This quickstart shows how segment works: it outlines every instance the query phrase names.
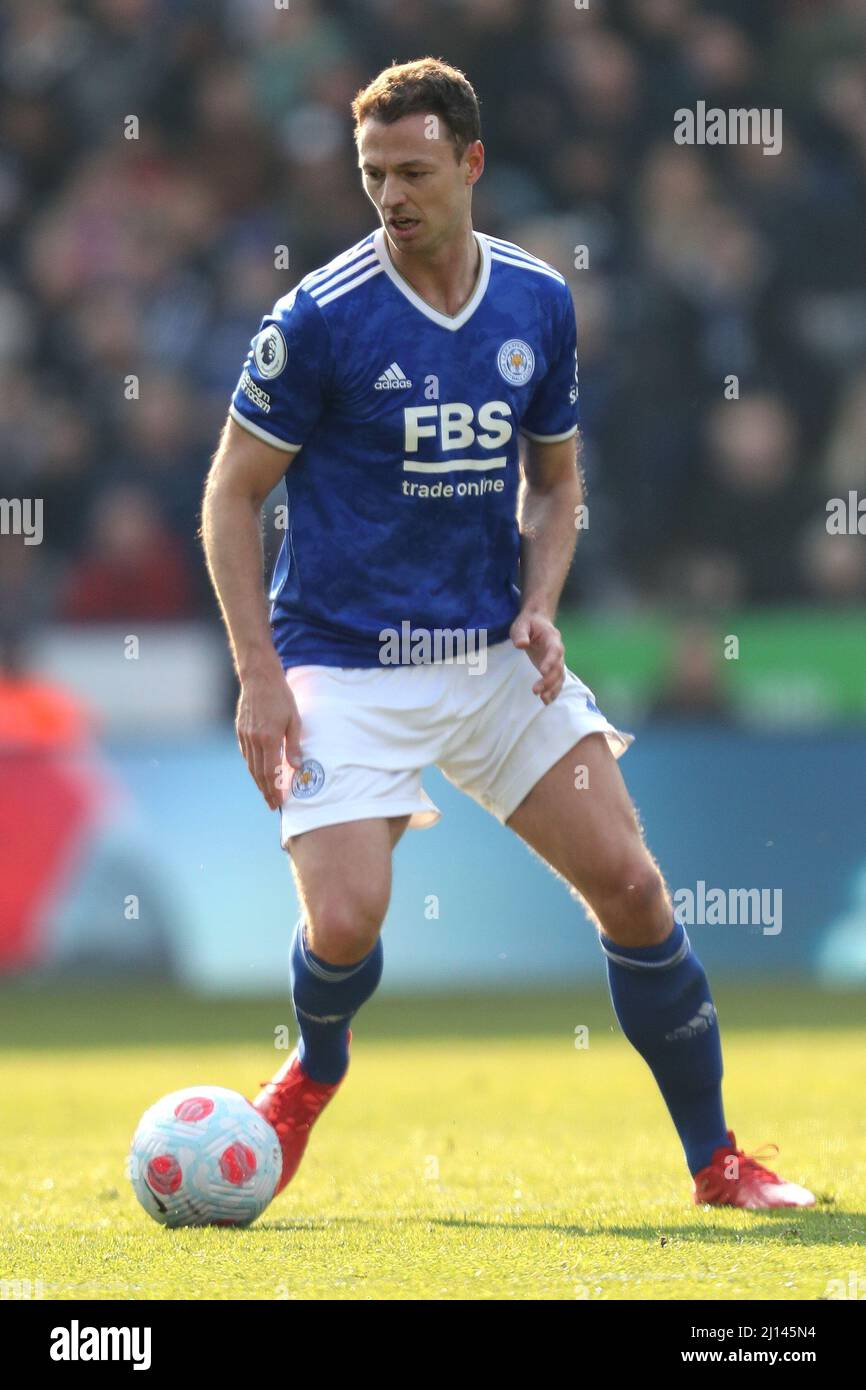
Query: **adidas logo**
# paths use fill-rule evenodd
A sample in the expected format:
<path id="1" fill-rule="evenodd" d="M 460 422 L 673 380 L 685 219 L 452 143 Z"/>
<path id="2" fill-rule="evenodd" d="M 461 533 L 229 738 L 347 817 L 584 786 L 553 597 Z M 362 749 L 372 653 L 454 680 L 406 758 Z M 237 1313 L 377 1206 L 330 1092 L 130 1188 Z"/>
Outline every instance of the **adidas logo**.
<path id="1" fill-rule="evenodd" d="M 375 390 L 391 390 L 408 389 L 412 387 L 412 381 L 405 376 L 402 370 L 395 361 L 380 375 L 375 383 Z"/>
<path id="2" fill-rule="evenodd" d="M 666 1041 L 676 1041 L 685 1040 L 702 1034 L 707 1031 L 715 1024 L 717 1016 L 714 1005 L 710 1001 L 706 1001 L 700 1005 L 696 1014 L 684 1025 L 664 1035 Z"/>

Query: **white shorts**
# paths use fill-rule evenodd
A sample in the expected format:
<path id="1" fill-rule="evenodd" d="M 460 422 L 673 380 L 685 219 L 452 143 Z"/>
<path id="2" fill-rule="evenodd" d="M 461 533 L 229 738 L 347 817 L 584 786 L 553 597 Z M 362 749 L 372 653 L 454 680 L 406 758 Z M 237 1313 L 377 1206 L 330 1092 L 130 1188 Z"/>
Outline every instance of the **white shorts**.
<path id="1" fill-rule="evenodd" d="M 633 741 L 633 735 L 619 732 L 598 709 L 591 691 L 569 669 L 558 697 L 547 706 L 531 691 L 539 673 L 526 653 L 507 640 L 488 648 L 484 673 L 460 662 L 352 669 L 309 664 L 290 668 L 285 674 L 300 712 L 303 767 L 292 775 L 281 811 L 281 844 L 287 849 L 290 837 L 320 827 L 362 819 L 410 815 L 409 826 L 422 829 L 437 822 L 441 813 L 421 786 L 422 769 L 435 764 L 449 780 L 504 823 L 539 780 L 575 743 L 590 733 L 603 732 L 614 755 L 620 757 Z"/>

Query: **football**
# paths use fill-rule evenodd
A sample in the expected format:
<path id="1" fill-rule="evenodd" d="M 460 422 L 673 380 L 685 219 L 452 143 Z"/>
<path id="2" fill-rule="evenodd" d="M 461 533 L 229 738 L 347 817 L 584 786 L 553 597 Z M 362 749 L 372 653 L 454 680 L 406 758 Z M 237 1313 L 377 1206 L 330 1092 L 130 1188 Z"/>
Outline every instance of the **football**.
<path id="1" fill-rule="evenodd" d="M 174 1091 L 161 1098 L 144 1113 L 133 1136 L 127 1168 L 136 1196 L 146 1212 L 158 1222 L 169 1227 L 217 1225 L 244 1226 L 254 1221 L 271 1201 L 281 1172 L 281 1152 L 276 1132 L 243 1095 L 220 1086 L 197 1086 Z"/>

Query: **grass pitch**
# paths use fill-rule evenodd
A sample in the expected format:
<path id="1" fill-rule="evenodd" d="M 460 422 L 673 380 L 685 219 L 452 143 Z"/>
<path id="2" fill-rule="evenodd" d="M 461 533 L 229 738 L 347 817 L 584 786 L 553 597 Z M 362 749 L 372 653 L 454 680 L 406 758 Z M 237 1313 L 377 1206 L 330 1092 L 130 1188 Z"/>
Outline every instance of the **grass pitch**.
<path id="1" fill-rule="evenodd" d="M 866 1046 L 865 996 L 720 986 L 716 991 L 725 1044 L 727 1116 L 744 1148 L 780 1141 L 779 1172 L 811 1186 L 822 1198 L 816 1210 L 755 1214 L 694 1207 L 679 1145 L 647 1069 L 618 1033 L 604 995 L 567 993 L 372 1002 L 357 1020 L 352 1067 L 344 1089 L 319 1122 L 297 1178 L 249 1230 L 163 1230 L 139 1208 L 123 1170 L 129 1139 L 142 1110 L 168 1090 L 196 1083 L 224 1084 L 251 1095 L 287 1055 L 273 1048 L 274 1030 L 290 1022 L 288 1000 L 204 1001 L 162 989 L 126 991 L 107 985 L 98 992 L 5 987 L 0 993 L 2 1125 L 0 1279 L 48 1299 L 480 1299 L 816 1300 L 855 1286 L 866 1296 Z M 588 1048 L 574 1047 L 577 1026 L 588 1026 Z"/>

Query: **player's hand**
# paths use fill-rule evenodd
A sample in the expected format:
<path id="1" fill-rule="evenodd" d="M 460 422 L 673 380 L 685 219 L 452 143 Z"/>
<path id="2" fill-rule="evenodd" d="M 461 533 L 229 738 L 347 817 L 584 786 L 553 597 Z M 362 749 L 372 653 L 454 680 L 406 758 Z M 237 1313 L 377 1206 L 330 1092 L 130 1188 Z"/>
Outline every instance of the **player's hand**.
<path id="1" fill-rule="evenodd" d="M 557 697 L 563 685 L 565 676 L 564 647 L 559 630 L 545 615 L 523 610 L 515 619 L 510 630 L 511 639 L 516 647 L 525 650 L 540 673 L 540 678 L 532 688 L 544 704 L 549 704 Z"/>
<path id="2" fill-rule="evenodd" d="M 302 762 L 300 743 L 300 718 L 295 701 L 281 668 L 276 665 L 247 676 L 242 682 L 236 717 L 236 732 L 240 748 L 252 776 L 263 795 L 270 809 L 279 809 L 285 797 L 285 777 L 283 757 L 291 768 L 298 769 Z"/>

